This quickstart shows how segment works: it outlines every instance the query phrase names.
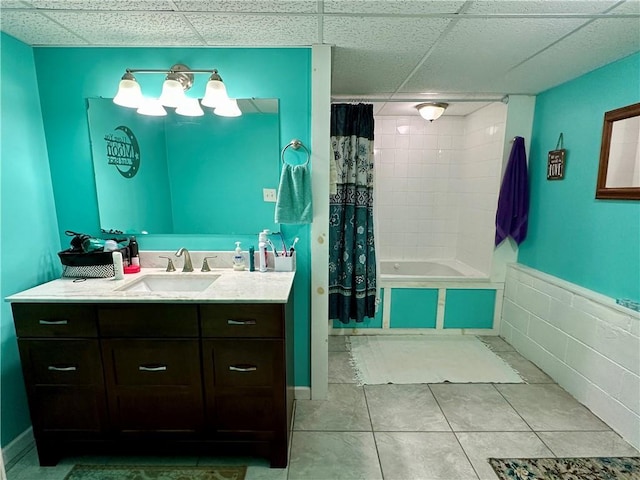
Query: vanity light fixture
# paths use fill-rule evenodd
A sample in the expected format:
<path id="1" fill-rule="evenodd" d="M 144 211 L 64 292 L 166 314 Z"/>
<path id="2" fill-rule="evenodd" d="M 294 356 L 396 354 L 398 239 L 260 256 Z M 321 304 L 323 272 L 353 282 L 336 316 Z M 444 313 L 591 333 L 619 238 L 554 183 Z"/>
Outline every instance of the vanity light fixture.
<path id="1" fill-rule="evenodd" d="M 227 99 L 227 100 L 218 105 L 214 110 L 214 114 L 221 116 L 228 117 L 236 117 L 241 116 L 242 113 L 238 106 L 236 99 Z"/>
<path id="2" fill-rule="evenodd" d="M 431 121 L 438 119 L 444 112 L 448 106 L 448 103 L 437 103 L 429 102 L 419 104 L 415 107 L 423 119 Z"/>
<path id="3" fill-rule="evenodd" d="M 175 64 L 169 70 L 147 69 L 127 69 L 120 81 L 118 91 L 113 100 L 116 104 L 125 107 L 138 109 L 138 113 L 149 115 L 162 115 L 156 104 L 151 111 L 151 103 L 147 102 L 143 96 L 139 85 L 134 75 L 152 73 L 166 74 L 161 95 L 158 100 L 160 106 L 175 108 L 178 114 L 189 116 L 200 116 L 204 114 L 200 105 L 196 107 L 197 99 L 188 98 L 185 94 L 193 85 L 194 74 L 205 73 L 210 75 L 201 104 L 214 109 L 214 113 L 225 116 L 240 116 L 241 112 L 236 103 L 232 115 L 228 115 L 230 102 L 226 89 L 221 77 L 216 69 L 204 70 L 191 69 L 183 64 Z M 217 113 L 219 107 L 224 107 Z"/>

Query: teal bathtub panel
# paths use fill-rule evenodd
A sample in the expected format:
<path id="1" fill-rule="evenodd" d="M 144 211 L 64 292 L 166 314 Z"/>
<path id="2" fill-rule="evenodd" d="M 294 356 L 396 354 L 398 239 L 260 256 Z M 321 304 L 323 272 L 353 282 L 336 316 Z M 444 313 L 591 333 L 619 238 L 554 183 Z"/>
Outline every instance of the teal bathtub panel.
<path id="1" fill-rule="evenodd" d="M 487 329 L 493 327 L 493 322 L 496 291 L 487 289 L 447 289 L 446 294 L 444 324 L 444 328 L 460 328 Z"/>
<path id="2" fill-rule="evenodd" d="M 333 328 L 339 329 L 340 328 L 360 328 L 364 329 L 373 328 L 382 328 L 382 324 L 383 300 L 383 293 L 381 289 L 380 302 L 378 306 L 376 314 L 374 318 L 365 317 L 364 321 L 360 323 L 357 323 L 353 321 L 347 324 L 344 324 L 337 320 L 333 320 Z"/>
<path id="3" fill-rule="evenodd" d="M 436 324 L 436 320 L 438 296 L 438 289 L 406 288 L 393 288 L 391 295 L 390 328 L 435 328 Z"/>

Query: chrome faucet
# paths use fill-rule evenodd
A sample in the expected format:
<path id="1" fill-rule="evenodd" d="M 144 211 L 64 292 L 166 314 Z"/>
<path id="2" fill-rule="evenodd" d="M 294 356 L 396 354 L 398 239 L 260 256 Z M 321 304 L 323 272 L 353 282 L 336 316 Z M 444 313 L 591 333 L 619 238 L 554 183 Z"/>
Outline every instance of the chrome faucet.
<path id="1" fill-rule="evenodd" d="M 178 257 L 182 256 L 183 252 L 185 258 L 184 265 L 182 271 L 183 272 L 192 272 L 194 271 L 189 251 L 185 248 L 181 248 L 174 254 Z"/>

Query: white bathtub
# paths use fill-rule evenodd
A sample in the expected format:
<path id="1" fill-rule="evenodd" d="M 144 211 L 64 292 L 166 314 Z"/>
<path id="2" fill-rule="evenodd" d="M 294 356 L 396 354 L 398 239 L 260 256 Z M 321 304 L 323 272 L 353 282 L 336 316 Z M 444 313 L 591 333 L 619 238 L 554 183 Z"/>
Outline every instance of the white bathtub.
<path id="1" fill-rule="evenodd" d="M 403 260 L 399 261 L 388 260 L 380 261 L 380 280 L 383 284 L 389 281 L 427 282 L 440 281 L 458 281 L 487 279 L 487 276 L 460 262 L 454 260 L 410 261 Z"/>

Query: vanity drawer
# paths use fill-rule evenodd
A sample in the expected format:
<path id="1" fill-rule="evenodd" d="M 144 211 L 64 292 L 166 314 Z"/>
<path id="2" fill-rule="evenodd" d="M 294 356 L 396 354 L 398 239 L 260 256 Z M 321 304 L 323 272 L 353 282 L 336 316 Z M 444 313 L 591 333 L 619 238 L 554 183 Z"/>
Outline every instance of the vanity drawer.
<path id="1" fill-rule="evenodd" d="M 195 340 L 125 340 L 115 339 L 113 340 L 104 340 L 102 344 L 108 376 L 112 380 L 114 385 L 123 386 L 186 386 L 200 384 L 200 359 L 199 342 Z"/>
<path id="2" fill-rule="evenodd" d="M 283 342 L 276 340 L 212 340 L 203 342 L 203 349 L 205 357 L 204 361 L 213 364 L 214 383 L 217 390 L 224 389 L 230 387 L 273 387 L 283 369 L 282 358 Z"/>
<path id="3" fill-rule="evenodd" d="M 283 306 L 279 304 L 211 304 L 199 306 L 202 324 L 202 336 L 207 337 L 256 337 L 279 338 L 283 337 Z"/>
<path id="4" fill-rule="evenodd" d="M 98 323 L 101 336 L 106 337 L 141 337 L 150 338 L 173 337 L 198 337 L 199 333 L 198 322 L 198 313 L 197 306 L 193 305 L 159 304 L 147 305 L 125 304 L 115 304 L 111 305 L 99 305 L 98 310 Z"/>
<path id="5" fill-rule="evenodd" d="M 16 331 L 18 337 L 97 337 L 96 316 L 94 306 L 81 304 L 63 304 L 33 303 L 29 304 L 17 303 L 11 303 Z"/>
<path id="6" fill-rule="evenodd" d="M 18 339 L 22 362 L 29 370 L 27 382 L 33 385 L 103 385 L 100 349 L 98 340 L 28 340 Z"/>

